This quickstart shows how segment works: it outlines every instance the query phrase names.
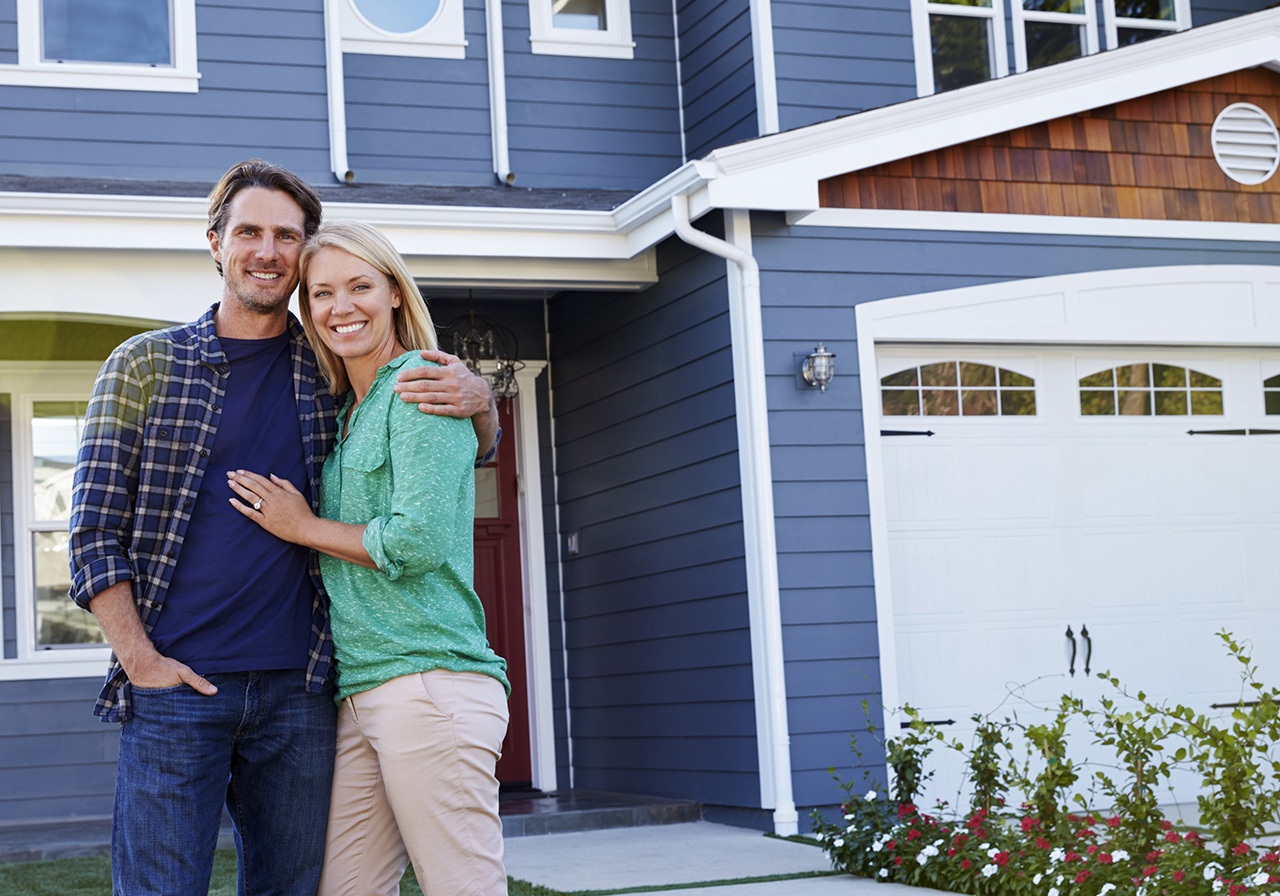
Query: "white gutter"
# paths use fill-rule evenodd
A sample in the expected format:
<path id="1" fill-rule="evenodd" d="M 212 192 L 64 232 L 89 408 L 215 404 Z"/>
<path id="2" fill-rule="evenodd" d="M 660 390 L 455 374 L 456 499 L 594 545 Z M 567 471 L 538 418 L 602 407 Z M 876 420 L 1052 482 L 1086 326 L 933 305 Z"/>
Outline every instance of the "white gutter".
<path id="1" fill-rule="evenodd" d="M 742 484 L 745 547 L 762 804 L 773 811 L 775 833 L 786 837 L 798 833 L 798 817 L 793 795 L 773 499 L 770 447 L 768 432 L 759 266 L 750 252 L 749 212 L 738 210 L 727 213 L 727 235 L 739 245 L 721 240 L 692 227 L 687 196 L 678 193 L 670 198 L 675 232 L 686 243 L 727 260 L 740 469 Z"/>
<path id="2" fill-rule="evenodd" d="M 780 129 L 778 106 L 776 72 L 771 6 L 771 0 L 750 0 L 750 7 L 758 129 L 759 137 L 777 133 Z"/>
<path id="3" fill-rule="evenodd" d="M 487 38 L 493 167 L 498 180 L 505 185 L 512 185 L 515 181 L 515 174 L 510 170 L 506 96 L 504 44 L 501 5 L 502 0 L 486 0 Z"/>
<path id="4" fill-rule="evenodd" d="M 337 4 L 341 0 L 324 0 L 327 91 L 329 111 L 328 121 L 329 127 L 331 170 L 339 182 L 352 183 L 356 175 L 349 167 L 347 153 L 344 76 L 340 15 Z"/>

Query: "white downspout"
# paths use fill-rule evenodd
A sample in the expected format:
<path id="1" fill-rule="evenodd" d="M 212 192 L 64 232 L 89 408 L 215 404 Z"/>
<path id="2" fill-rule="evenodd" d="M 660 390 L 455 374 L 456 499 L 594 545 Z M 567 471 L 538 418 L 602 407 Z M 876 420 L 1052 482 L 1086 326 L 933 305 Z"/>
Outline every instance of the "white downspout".
<path id="1" fill-rule="evenodd" d="M 676 234 L 688 244 L 728 260 L 729 296 L 740 466 L 742 484 L 745 544 L 762 797 L 765 808 L 772 808 L 776 834 L 787 836 L 798 833 L 798 816 L 793 795 L 773 499 L 770 448 L 768 430 L 759 265 L 749 251 L 693 228 L 686 195 L 672 196 L 672 210 Z M 749 240 L 748 212 L 732 212 L 739 234 L 729 233 L 734 239 Z"/>
<path id="2" fill-rule="evenodd" d="M 507 116 L 503 27 L 501 6 L 502 0 L 486 0 L 487 46 L 489 60 L 489 84 L 493 163 L 495 173 L 499 181 L 508 186 L 515 183 L 515 174 L 510 170 Z"/>
<path id="3" fill-rule="evenodd" d="M 347 153 L 343 55 L 340 22 L 340 12 L 337 5 L 340 0 L 324 0 L 324 11 L 326 63 L 331 170 L 339 182 L 352 183 L 356 176 L 349 167 Z"/>

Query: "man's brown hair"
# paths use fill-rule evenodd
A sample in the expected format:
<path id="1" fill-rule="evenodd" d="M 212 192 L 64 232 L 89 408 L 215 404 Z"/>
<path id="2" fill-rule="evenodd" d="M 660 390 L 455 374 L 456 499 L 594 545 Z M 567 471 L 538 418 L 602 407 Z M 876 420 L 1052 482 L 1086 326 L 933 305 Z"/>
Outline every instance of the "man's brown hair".
<path id="1" fill-rule="evenodd" d="M 322 212 L 321 199 L 314 189 L 296 175 L 284 168 L 259 159 L 251 159 L 232 166 L 222 177 L 208 196 L 208 231 L 216 233 L 222 240 L 231 202 L 241 190 L 251 187 L 260 187 L 281 191 L 288 195 L 299 205 L 304 215 L 304 237 L 310 239 L 319 228 Z M 224 274 L 221 263 L 215 262 L 219 275 Z"/>

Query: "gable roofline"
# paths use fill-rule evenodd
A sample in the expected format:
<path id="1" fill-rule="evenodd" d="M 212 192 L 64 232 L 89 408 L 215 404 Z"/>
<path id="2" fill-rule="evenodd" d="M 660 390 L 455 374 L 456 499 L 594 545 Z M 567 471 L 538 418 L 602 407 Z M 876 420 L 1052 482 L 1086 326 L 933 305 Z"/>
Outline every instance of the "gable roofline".
<path id="1" fill-rule="evenodd" d="M 714 207 L 801 212 L 817 208 L 819 180 L 1129 100 L 1236 71 L 1261 66 L 1280 72 L 1280 8 L 1246 15 L 1121 48 L 748 141 L 715 150 L 703 160 L 714 166 L 715 176 L 709 185 L 709 203 Z"/>

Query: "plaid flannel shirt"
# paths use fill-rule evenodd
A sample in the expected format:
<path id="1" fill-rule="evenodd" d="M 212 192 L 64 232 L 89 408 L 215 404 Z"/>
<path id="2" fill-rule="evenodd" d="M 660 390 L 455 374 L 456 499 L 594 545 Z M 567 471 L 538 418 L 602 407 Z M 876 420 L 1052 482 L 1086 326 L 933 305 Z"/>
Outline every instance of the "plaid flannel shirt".
<path id="1" fill-rule="evenodd" d="M 75 474 L 70 533 L 71 597 L 84 609 L 98 592 L 128 579 L 143 627 L 150 634 L 162 609 L 219 423 L 229 365 L 215 336 L 214 305 L 198 322 L 135 336 L 114 350 L 98 376 L 88 408 Z M 298 322 L 291 314 L 288 323 L 295 396 L 314 508 L 318 505 L 321 471 L 334 439 L 336 409 Z M 326 594 L 322 587 L 317 556 L 312 552 L 309 569 L 315 587 L 306 688 L 317 692 L 330 672 L 333 655 Z M 123 721 L 131 716 L 130 686 L 114 652 L 94 712 L 106 721 Z"/>

